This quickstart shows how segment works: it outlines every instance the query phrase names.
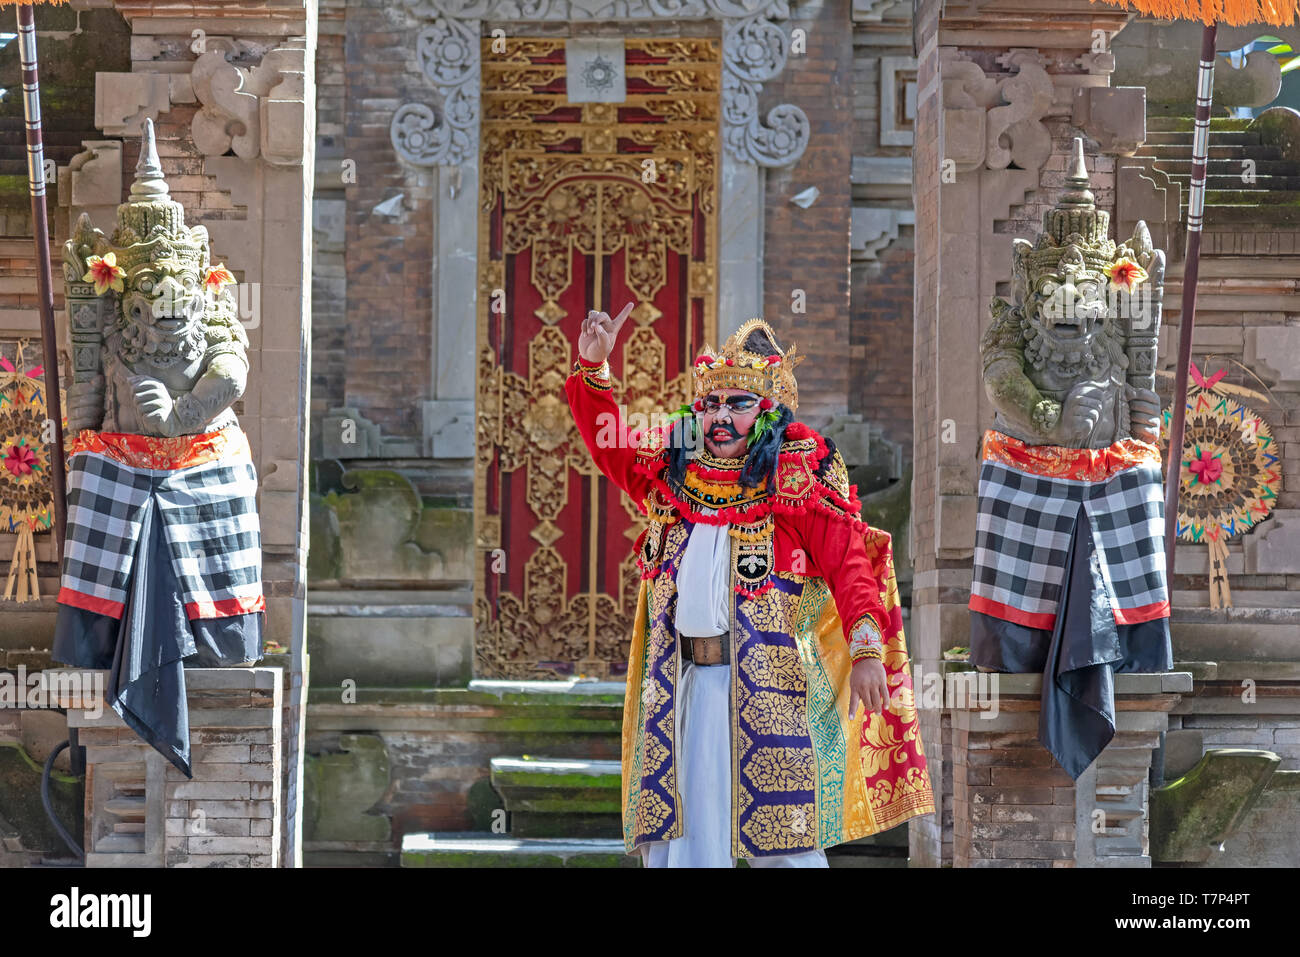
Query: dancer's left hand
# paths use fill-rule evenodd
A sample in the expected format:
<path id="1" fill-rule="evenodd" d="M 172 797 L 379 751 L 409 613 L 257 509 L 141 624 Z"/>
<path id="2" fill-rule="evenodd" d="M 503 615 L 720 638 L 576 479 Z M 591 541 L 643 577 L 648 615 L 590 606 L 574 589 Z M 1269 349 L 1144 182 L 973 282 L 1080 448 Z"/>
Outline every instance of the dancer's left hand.
<path id="1" fill-rule="evenodd" d="M 865 659 L 854 664 L 850 674 L 850 687 L 851 691 L 849 711 L 850 721 L 856 716 L 859 704 L 865 704 L 868 711 L 882 713 L 889 700 L 885 670 L 881 661 L 874 659 Z"/>

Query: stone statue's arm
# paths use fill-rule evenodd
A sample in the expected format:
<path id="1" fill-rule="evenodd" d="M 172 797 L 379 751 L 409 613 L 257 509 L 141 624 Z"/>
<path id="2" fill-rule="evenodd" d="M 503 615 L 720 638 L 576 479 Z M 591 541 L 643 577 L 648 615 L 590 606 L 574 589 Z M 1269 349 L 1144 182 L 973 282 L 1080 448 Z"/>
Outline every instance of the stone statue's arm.
<path id="1" fill-rule="evenodd" d="M 102 366 L 92 374 L 82 372 L 74 374 L 73 382 L 68 386 L 66 395 L 67 433 L 74 436 L 83 429 L 100 430 L 104 421 L 106 392 L 106 380 Z"/>
<path id="2" fill-rule="evenodd" d="M 1024 351 L 1020 341 L 1019 324 L 1009 303 L 997 296 L 990 305 L 994 320 L 982 339 L 983 380 L 988 397 L 1002 417 L 1025 432 L 1051 436 L 1061 415 L 1061 404 L 1042 395 L 1024 371 Z"/>
<path id="3" fill-rule="evenodd" d="M 176 434 L 190 434 L 200 430 L 241 397 L 246 389 L 248 369 L 247 360 L 234 352 L 221 352 L 212 359 L 203 374 L 190 392 L 180 394 L 175 401 L 173 414 L 177 425 Z"/>

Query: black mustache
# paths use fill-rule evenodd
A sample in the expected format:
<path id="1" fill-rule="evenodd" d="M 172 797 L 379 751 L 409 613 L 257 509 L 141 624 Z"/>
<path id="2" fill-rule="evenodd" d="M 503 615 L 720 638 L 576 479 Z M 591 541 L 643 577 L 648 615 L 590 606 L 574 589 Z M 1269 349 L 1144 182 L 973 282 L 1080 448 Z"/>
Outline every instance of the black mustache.
<path id="1" fill-rule="evenodd" d="M 740 434 L 736 429 L 732 423 L 722 423 L 716 422 L 711 426 L 708 434 L 712 438 L 713 433 L 719 429 L 726 430 L 730 435 L 733 440 L 740 438 Z"/>

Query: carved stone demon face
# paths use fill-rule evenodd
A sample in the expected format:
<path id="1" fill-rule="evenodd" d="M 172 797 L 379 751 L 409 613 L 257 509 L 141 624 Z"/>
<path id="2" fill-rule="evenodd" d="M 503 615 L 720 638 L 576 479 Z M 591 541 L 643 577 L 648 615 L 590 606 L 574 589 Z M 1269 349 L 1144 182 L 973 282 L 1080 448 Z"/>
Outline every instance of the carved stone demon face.
<path id="1" fill-rule="evenodd" d="M 201 320 L 205 306 L 204 294 L 197 268 L 173 257 L 144 262 L 136 267 L 126 277 L 122 303 L 123 313 L 128 322 L 147 330 L 157 330 L 159 337 L 176 339 Z"/>
<path id="2" fill-rule="evenodd" d="M 1090 347 L 1093 339 L 1101 329 L 1108 312 L 1108 278 L 1099 270 L 1088 267 L 1078 250 L 1072 250 L 1063 257 L 1057 269 L 1034 277 L 1034 286 L 1029 300 L 1026 304 L 1026 313 L 1047 342 L 1053 346 L 1068 351 L 1078 351 Z"/>

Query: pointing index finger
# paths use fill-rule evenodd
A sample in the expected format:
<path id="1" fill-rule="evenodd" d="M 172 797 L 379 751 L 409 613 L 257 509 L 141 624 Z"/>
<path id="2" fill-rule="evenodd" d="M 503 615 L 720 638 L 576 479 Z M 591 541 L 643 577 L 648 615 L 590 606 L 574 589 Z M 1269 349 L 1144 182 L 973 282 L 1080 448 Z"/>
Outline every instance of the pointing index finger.
<path id="1" fill-rule="evenodd" d="M 636 304 L 635 301 L 628 302 L 615 319 L 613 327 L 616 334 Z"/>

